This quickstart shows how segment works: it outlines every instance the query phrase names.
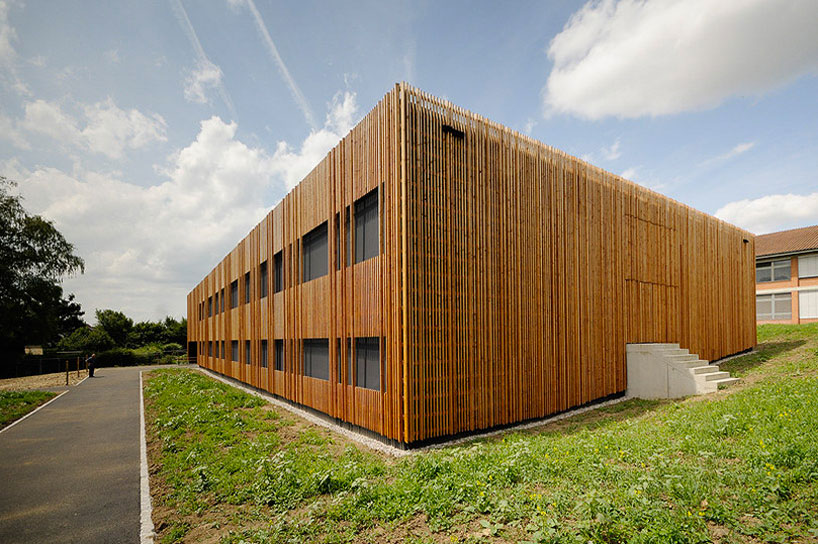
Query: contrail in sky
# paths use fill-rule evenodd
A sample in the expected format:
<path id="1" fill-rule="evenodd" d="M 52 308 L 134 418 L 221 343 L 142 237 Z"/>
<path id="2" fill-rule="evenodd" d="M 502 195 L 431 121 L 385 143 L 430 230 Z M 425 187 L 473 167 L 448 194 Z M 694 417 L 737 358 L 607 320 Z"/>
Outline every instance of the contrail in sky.
<path id="1" fill-rule="evenodd" d="M 318 128 L 312 111 L 306 99 L 300 90 L 280 55 L 259 12 L 256 7 L 254 0 L 246 0 L 246 3 L 250 10 L 254 18 L 258 31 L 266 45 L 270 54 L 280 71 L 290 89 L 294 99 L 304 115 L 309 125 L 314 129 Z"/>
<path id="2" fill-rule="evenodd" d="M 216 64 L 212 63 L 205 53 L 203 49 L 186 11 L 180 0 L 171 0 L 171 6 L 178 21 L 194 50 L 199 66 L 213 66 L 221 72 L 220 68 Z M 217 91 L 223 101 L 230 111 L 234 119 L 238 117 L 231 99 L 220 77 L 216 85 Z"/>

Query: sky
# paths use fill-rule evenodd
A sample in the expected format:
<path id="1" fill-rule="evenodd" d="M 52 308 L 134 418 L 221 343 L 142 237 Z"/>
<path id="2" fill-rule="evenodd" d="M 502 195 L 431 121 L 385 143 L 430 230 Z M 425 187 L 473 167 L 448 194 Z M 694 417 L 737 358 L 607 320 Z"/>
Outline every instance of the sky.
<path id="1" fill-rule="evenodd" d="M 119 309 L 137 320 L 185 316 L 187 293 L 256 225 L 397 82 L 407 82 L 677 200 L 759 234 L 818 223 L 818 2 L 811 0 L 685 0 L 358 2 L 241 0 L 118 2 L 0 0 L 0 175 L 16 181 L 26 209 L 52 221 L 86 261 L 86 273 L 64 280 L 64 290 L 75 294 L 91 323 L 95 309 Z"/>

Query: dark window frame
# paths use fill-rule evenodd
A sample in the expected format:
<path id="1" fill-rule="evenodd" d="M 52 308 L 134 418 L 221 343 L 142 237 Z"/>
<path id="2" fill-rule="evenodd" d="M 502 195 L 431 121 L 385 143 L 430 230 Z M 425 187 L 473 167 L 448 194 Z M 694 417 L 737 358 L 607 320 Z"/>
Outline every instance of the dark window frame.
<path id="1" fill-rule="evenodd" d="M 238 340 L 231 340 L 231 361 L 234 362 L 239 362 L 239 349 Z"/>
<path id="2" fill-rule="evenodd" d="M 377 187 L 356 201 L 353 206 L 355 235 L 353 244 L 354 248 L 355 263 L 363 262 L 379 255 L 380 251 L 379 198 L 379 192 Z"/>
<path id="3" fill-rule="evenodd" d="M 285 371 L 285 358 L 284 339 L 274 339 L 274 369 L 280 371 Z"/>
<path id="4" fill-rule="evenodd" d="M 274 274 L 274 293 L 281 292 L 284 288 L 284 280 L 283 257 L 283 250 L 279 250 L 273 257 Z"/>
<path id="5" fill-rule="evenodd" d="M 259 264 L 259 297 L 260 299 L 268 297 L 268 273 L 267 260 Z"/>
<path id="6" fill-rule="evenodd" d="M 252 298 L 252 289 L 251 276 L 249 271 L 245 273 L 244 289 L 245 291 L 244 303 L 246 304 L 251 302 Z"/>
<path id="7" fill-rule="evenodd" d="M 260 366 L 263 368 L 268 368 L 269 357 L 268 348 L 268 340 L 262 339 L 260 342 Z"/>
<path id="8" fill-rule="evenodd" d="M 378 337 L 355 337 L 355 344 L 356 386 L 372 390 L 381 391 L 381 339 Z"/>
<path id="9" fill-rule="evenodd" d="M 230 283 L 230 308 L 233 309 L 238 307 L 239 301 L 239 294 L 238 279 L 237 279 Z"/>
<path id="10" fill-rule="evenodd" d="M 328 222 L 324 221 L 302 237 L 302 282 L 306 283 L 324 276 L 328 274 L 329 269 Z"/>
<path id="11" fill-rule="evenodd" d="M 251 344 L 250 340 L 245 340 L 245 364 L 251 364 L 252 356 Z"/>
<path id="12" fill-rule="evenodd" d="M 325 338 L 310 338 L 302 340 L 302 351 L 303 375 L 314 378 L 328 381 L 330 377 L 329 370 L 329 339 Z"/>

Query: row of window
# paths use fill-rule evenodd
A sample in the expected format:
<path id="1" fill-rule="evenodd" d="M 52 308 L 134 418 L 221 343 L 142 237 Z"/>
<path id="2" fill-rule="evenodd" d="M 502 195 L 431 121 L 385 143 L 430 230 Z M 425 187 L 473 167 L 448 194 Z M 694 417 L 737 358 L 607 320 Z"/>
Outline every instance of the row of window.
<path id="1" fill-rule="evenodd" d="M 347 370 L 347 384 L 380 391 L 380 370 L 381 366 L 380 351 L 381 339 L 377 337 L 346 338 Z M 330 380 L 330 344 L 327 338 L 307 339 L 302 341 L 302 353 L 303 375 L 324 380 Z M 273 349 L 274 370 L 293 371 L 292 365 L 285 365 L 285 357 L 284 340 L 274 340 Z M 206 345 L 208 357 L 225 359 L 225 340 L 204 342 L 200 344 L 202 354 Z M 336 367 L 338 383 L 342 383 L 342 339 L 336 339 Z M 260 340 L 260 358 L 259 363 L 262 368 L 268 368 L 268 340 Z M 230 361 L 240 362 L 239 356 L 240 342 L 234 339 L 230 344 Z M 252 359 L 251 342 L 247 339 L 244 343 L 244 363 L 251 364 Z"/>
<path id="2" fill-rule="evenodd" d="M 362 262 L 378 255 L 380 251 L 378 216 L 378 190 L 375 189 L 355 202 L 352 207 L 355 235 L 354 244 L 350 243 L 350 230 L 349 226 L 350 206 L 345 209 L 346 257 L 346 266 L 350 266 L 351 247 L 354 246 L 354 263 Z M 326 221 L 302 237 L 302 284 L 328 274 L 329 267 L 328 223 Z M 225 311 L 225 288 L 200 302 L 198 310 L 199 321 Z M 273 258 L 273 284 L 274 294 L 282 291 L 284 287 L 283 250 L 276 253 Z M 260 263 L 258 292 L 261 299 L 268 295 L 268 284 L 267 261 Z M 229 288 L 230 308 L 235 308 L 240 304 L 239 279 L 232 281 Z M 335 216 L 336 248 L 335 269 L 341 269 L 340 242 L 340 212 Z M 252 298 L 250 271 L 244 275 L 244 304 L 249 303 Z"/>
<path id="3" fill-rule="evenodd" d="M 758 294 L 756 297 L 756 316 L 757 320 L 790 320 L 792 317 L 792 293 L 776 293 L 774 294 Z M 818 318 L 818 290 L 798 291 L 798 311 L 800 319 L 814 319 Z"/>
<path id="4" fill-rule="evenodd" d="M 780 281 L 785 281 L 791 279 L 791 260 L 788 259 L 756 264 L 756 279 L 757 283 Z M 803 278 L 814 277 L 818 276 L 818 255 L 803 255 L 798 257 L 798 277 Z"/>

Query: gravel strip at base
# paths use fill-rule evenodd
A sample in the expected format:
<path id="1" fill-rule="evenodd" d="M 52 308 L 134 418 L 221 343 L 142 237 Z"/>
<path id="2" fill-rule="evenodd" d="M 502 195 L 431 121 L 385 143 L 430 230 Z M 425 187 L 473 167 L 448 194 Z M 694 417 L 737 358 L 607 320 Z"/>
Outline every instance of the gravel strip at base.
<path id="1" fill-rule="evenodd" d="M 323 427 L 370 448 L 395 457 L 400 457 L 461 444 L 476 440 L 490 437 L 513 431 L 530 429 L 546 425 L 590 411 L 620 403 L 631 398 L 625 396 L 576 409 L 550 417 L 482 433 L 478 433 L 423 447 L 409 450 L 404 450 L 386 444 L 378 440 L 325 420 L 307 411 L 298 408 L 280 400 L 269 393 L 256 390 L 237 381 L 202 367 L 197 367 L 201 372 L 210 377 L 231 386 L 263 399 L 272 404 L 305 419 L 310 422 Z"/>

